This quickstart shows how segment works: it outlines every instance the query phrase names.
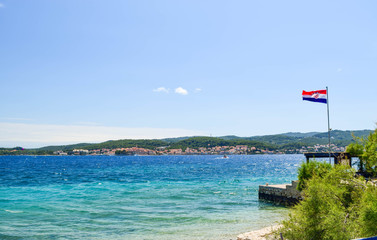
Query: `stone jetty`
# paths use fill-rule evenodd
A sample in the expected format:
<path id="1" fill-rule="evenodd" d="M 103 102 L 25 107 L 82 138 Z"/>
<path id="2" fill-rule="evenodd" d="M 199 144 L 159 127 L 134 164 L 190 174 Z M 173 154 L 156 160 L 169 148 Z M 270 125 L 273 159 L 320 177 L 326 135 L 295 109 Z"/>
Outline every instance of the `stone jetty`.
<path id="1" fill-rule="evenodd" d="M 298 181 L 292 181 L 292 183 L 290 184 L 274 185 L 267 185 L 269 184 L 259 186 L 259 199 L 268 201 L 281 205 L 287 206 L 291 206 L 297 204 L 302 198 L 300 191 L 297 190 L 297 187 Z"/>

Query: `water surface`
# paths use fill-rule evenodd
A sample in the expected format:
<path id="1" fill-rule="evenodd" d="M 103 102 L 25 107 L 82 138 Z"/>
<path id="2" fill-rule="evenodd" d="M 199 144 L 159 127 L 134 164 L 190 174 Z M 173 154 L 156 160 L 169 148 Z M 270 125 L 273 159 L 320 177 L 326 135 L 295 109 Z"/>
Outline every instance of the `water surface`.
<path id="1" fill-rule="evenodd" d="M 204 239 L 208 240 L 235 239 L 238 234 L 268 226 L 273 222 L 278 221 L 287 213 L 287 209 L 258 201 L 258 186 L 265 183 L 274 184 L 288 183 L 297 177 L 297 168 L 304 159 L 303 155 L 233 155 L 226 159 L 217 156 L 41 156 L 0 156 L 0 239 L 155 239 Z"/>

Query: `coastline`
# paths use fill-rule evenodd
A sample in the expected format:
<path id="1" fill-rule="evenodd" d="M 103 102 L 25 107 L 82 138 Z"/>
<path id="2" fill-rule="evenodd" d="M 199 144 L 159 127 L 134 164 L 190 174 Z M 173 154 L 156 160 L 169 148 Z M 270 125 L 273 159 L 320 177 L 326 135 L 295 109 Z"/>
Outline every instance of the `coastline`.
<path id="1" fill-rule="evenodd" d="M 257 230 L 249 232 L 243 233 L 237 236 L 237 240 L 277 240 L 273 234 L 274 231 L 278 230 L 281 226 L 280 224 L 276 224 L 274 225 Z"/>

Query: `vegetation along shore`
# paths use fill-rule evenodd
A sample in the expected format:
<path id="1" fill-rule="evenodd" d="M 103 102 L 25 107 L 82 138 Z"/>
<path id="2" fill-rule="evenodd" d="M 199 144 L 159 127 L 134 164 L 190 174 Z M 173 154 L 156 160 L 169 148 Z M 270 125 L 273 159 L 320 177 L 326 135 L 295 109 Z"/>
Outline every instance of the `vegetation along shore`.
<path id="1" fill-rule="evenodd" d="M 331 165 L 330 163 L 313 161 L 303 163 L 298 170 L 298 182 L 297 188 L 301 193 L 303 198 L 297 205 L 290 209 L 290 213 L 288 217 L 277 226 L 239 235 L 237 240 L 266 239 L 282 239 L 297 240 L 324 239 L 339 240 L 358 239 L 362 238 L 369 239 L 377 239 L 377 233 L 377 129 L 366 137 L 356 137 L 354 142 L 347 146 L 347 152 L 359 159 L 357 168 L 341 164 Z"/>

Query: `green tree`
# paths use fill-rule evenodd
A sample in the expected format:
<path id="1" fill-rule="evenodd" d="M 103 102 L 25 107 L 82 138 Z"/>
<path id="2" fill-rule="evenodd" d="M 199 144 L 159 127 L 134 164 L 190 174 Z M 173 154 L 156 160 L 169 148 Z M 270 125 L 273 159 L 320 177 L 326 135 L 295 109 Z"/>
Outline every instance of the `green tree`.
<path id="1" fill-rule="evenodd" d="M 377 190 L 376 186 L 370 183 L 366 183 L 362 177 L 355 177 L 355 169 L 346 166 L 336 165 L 323 176 L 315 175 L 311 178 L 307 180 L 307 186 L 303 191 L 304 199 L 292 209 L 288 218 L 282 222 L 283 227 L 279 231 L 283 233 L 284 239 L 295 240 L 320 240 L 324 239 L 329 240 L 347 240 L 359 237 L 369 237 L 377 234 Z"/>
<path id="2" fill-rule="evenodd" d="M 311 161 L 308 163 L 303 162 L 299 168 L 298 171 L 298 178 L 299 182 L 297 186 L 297 190 L 301 191 L 306 188 L 308 180 L 312 179 L 315 176 L 322 177 L 324 176 L 331 170 L 332 166 L 331 164 L 325 162 Z"/>
<path id="3" fill-rule="evenodd" d="M 362 197 L 361 201 L 359 214 L 360 216 L 358 220 L 359 221 L 359 225 L 362 226 L 361 231 L 361 235 L 364 236 L 377 236 L 377 188 L 375 187 L 368 187 Z"/>
<path id="4" fill-rule="evenodd" d="M 377 128 L 366 137 L 356 137 L 354 136 L 355 143 L 350 143 L 352 144 L 348 145 L 346 151 L 350 153 L 354 156 L 356 156 L 360 159 L 359 168 L 361 172 L 365 172 L 373 176 L 377 176 Z"/>

